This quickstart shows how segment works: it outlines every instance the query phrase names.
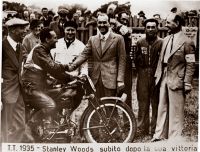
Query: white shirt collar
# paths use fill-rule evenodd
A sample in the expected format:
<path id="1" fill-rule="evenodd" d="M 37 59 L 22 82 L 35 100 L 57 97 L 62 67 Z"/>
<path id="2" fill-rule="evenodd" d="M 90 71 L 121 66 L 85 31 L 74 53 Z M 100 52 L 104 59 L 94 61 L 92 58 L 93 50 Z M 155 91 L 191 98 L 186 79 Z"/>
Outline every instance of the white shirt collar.
<path id="1" fill-rule="evenodd" d="M 100 33 L 99 32 L 100 36 L 100 40 L 103 36 L 105 37 L 104 40 L 106 41 L 108 38 L 111 32 L 110 27 L 108 31 L 105 35 L 103 35 Z"/>
<path id="2" fill-rule="evenodd" d="M 13 40 L 10 36 L 9 34 L 7 37 L 7 39 L 8 41 L 14 50 L 16 51 L 17 42 Z"/>

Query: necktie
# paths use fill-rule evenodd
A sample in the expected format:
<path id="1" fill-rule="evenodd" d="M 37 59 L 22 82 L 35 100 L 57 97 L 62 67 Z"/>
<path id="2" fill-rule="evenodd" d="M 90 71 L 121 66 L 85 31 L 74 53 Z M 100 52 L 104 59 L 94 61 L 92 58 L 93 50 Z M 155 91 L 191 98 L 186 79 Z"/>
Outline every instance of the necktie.
<path id="1" fill-rule="evenodd" d="M 101 38 L 101 45 L 102 51 L 105 45 L 105 38 L 104 34 Z"/>
<path id="2" fill-rule="evenodd" d="M 173 34 L 171 39 L 171 43 L 170 54 L 173 48 L 173 42 L 174 36 Z"/>
<path id="3" fill-rule="evenodd" d="M 20 43 L 17 43 L 16 48 L 16 56 L 19 61 L 20 49 Z"/>

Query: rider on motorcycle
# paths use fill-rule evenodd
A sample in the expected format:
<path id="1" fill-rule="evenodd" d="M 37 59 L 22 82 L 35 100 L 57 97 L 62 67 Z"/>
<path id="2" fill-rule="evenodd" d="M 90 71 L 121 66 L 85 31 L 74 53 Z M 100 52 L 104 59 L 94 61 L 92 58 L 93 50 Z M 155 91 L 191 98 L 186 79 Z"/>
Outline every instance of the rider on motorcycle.
<path id="1" fill-rule="evenodd" d="M 73 80 L 75 78 L 74 77 L 64 72 L 68 70 L 68 65 L 60 64 L 54 62 L 50 53 L 50 50 L 56 47 L 57 37 L 56 38 L 56 33 L 52 30 L 48 28 L 44 28 L 41 32 L 40 34 L 40 38 L 41 42 L 39 45 L 35 46 L 29 54 L 25 63 L 22 76 L 22 80 L 24 85 L 25 92 L 27 95 L 26 101 L 32 106 L 37 109 L 39 109 L 39 111 L 34 115 L 35 119 L 39 121 L 43 119 L 49 121 L 50 115 L 50 114 L 54 114 L 57 107 L 55 102 L 50 95 L 53 95 L 54 93 L 49 94 L 48 91 L 48 83 L 47 85 L 48 74 L 49 74 L 53 77 L 58 80 L 62 83 L 66 83 Z"/>

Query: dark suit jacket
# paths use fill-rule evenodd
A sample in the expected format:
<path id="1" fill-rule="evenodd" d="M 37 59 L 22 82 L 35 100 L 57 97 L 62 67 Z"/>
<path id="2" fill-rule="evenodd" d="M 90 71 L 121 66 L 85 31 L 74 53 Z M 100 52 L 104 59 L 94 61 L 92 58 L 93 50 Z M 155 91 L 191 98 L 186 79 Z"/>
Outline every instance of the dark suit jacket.
<path id="1" fill-rule="evenodd" d="M 49 27 L 50 29 L 51 27 L 52 31 L 53 29 L 56 34 L 58 39 L 62 38 L 63 36 L 64 38 L 64 29 L 62 30 L 60 30 L 58 24 L 60 23 L 58 21 L 54 21 L 50 23 Z"/>
<path id="2" fill-rule="evenodd" d="M 20 90 L 21 84 L 21 77 L 20 72 L 21 74 L 21 68 L 23 57 L 23 53 L 26 52 L 25 48 L 21 45 L 20 55 L 19 56 L 19 60 L 17 59 L 16 54 L 12 47 L 6 37 L 6 39 L 3 40 L 2 45 L 2 76 L 3 80 L 2 87 L 2 101 L 5 103 L 14 103 L 17 101 L 18 97 L 21 92 Z"/>
<path id="3" fill-rule="evenodd" d="M 185 83 L 191 84 L 192 82 L 192 77 L 194 73 L 195 69 L 195 62 L 188 62 L 186 59 L 187 55 L 193 55 L 194 57 L 195 46 L 194 48 L 194 43 L 185 36 L 183 32 L 181 32 L 181 33 L 177 39 L 177 41 L 172 43 L 175 45 L 172 50 L 170 56 L 168 60 L 168 67 L 167 72 L 168 82 L 167 82 L 169 86 L 172 90 L 181 89 L 183 89 Z M 158 64 L 155 75 L 156 79 L 156 83 L 158 83 L 161 79 L 163 72 L 163 64 L 164 56 L 167 46 L 168 43 L 170 39 L 170 35 L 163 40 L 163 44 Z"/>
<path id="4" fill-rule="evenodd" d="M 100 76 L 105 87 L 109 89 L 116 89 L 118 80 L 119 81 L 124 82 L 124 78 L 126 62 L 126 56 L 125 45 L 124 40 L 122 36 L 111 32 L 106 42 L 105 46 L 102 51 L 101 46 L 100 39 L 99 35 L 91 36 L 84 50 L 81 54 L 74 62 L 75 65 L 80 65 L 85 61 L 87 60 L 89 56 L 92 56 L 92 69 L 90 75 L 92 80 L 94 84 L 96 84 Z"/>

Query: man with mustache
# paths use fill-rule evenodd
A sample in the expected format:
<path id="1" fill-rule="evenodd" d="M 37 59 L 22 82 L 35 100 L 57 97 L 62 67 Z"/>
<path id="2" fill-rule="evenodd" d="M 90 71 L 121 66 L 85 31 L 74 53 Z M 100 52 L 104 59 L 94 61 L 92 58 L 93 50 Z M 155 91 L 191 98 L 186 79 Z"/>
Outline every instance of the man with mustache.
<path id="1" fill-rule="evenodd" d="M 137 72 L 137 83 L 136 90 L 138 101 L 139 110 L 138 113 L 138 129 L 141 134 L 146 135 L 150 134 L 153 135 L 155 131 L 156 122 L 158 105 L 158 91 L 156 87 L 155 88 L 155 83 L 154 76 L 157 65 L 158 60 L 162 45 L 162 39 L 157 36 L 158 30 L 158 22 L 157 20 L 152 18 L 153 19 L 148 19 L 144 21 L 144 24 L 146 36 L 138 41 L 137 44 L 135 63 Z M 149 113 L 150 103 L 152 107 L 152 113 L 151 126 L 150 123 L 150 118 Z"/>

